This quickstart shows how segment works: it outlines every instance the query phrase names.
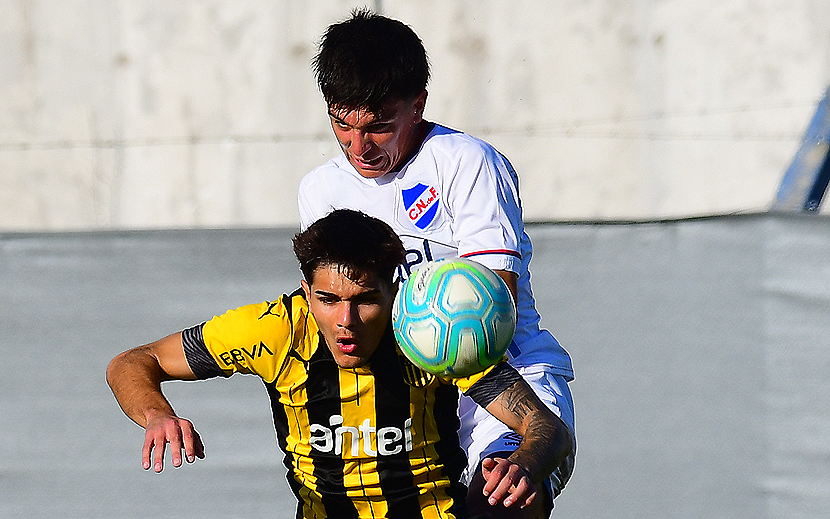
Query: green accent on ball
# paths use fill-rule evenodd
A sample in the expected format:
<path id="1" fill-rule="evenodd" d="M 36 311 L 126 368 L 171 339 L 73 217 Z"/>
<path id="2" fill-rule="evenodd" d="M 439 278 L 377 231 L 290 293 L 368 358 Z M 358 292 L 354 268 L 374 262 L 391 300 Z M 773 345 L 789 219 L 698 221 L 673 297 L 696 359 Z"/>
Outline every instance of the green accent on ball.
<path id="1" fill-rule="evenodd" d="M 427 263 L 402 284 L 393 308 L 393 327 L 400 349 L 409 360 L 424 371 L 444 377 L 464 377 L 485 369 L 502 358 L 512 338 L 511 324 L 515 328 L 515 309 L 507 285 L 496 273 L 473 261 L 461 258 Z M 460 284 L 451 280 L 458 275 L 465 280 Z M 412 297 L 417 285 L 418 302 Z M 465 296 L 465 290 L 470 290 L 471 300 Z M 471 305 L 464 304 L 466 300 L 479 302 Z M 453 292 L 459 288 L 463 292 Z"/>

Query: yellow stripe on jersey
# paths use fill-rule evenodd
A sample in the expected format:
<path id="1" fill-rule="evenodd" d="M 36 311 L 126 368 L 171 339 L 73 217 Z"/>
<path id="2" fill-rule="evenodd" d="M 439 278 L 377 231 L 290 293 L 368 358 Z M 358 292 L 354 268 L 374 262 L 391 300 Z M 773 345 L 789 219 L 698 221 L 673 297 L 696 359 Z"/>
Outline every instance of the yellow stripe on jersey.
<path id="1" fill-rule="evenodd" d="M 341 450 L 344 461 L 344 483 L 347 489 L 347 496 L 355 499 L 368 495 L 381 496 L 379 477 L 374 457 L 378 454 L 372 440 L 373 426 L 371 418 L 375 409 L 375 399 L 372 372 L 364 367 L 358 369 L 340 369 L 339 374 L 341 407 L 340 412 L 343 424 L 358 424 L 357 427 L 346 427 L 338 423 L 343 432 L 335 431 L 335 452 Z M 370 457 L 370 461 L 350 461 L 365 458 Z"/>

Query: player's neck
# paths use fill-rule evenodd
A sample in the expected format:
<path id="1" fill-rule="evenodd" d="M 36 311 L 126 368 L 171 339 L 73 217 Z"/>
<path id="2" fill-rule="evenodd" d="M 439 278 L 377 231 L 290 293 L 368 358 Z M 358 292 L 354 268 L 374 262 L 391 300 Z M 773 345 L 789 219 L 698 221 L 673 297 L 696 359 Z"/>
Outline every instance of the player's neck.
<path id="1" fill-rule="evenodd" d="M 419 151 L 427 135 L 435 124 L 422 119 L 413 135 L 413 137 L 408 154 L 389 172 L 392 173 L 397 173 L 406 166 Z"/>

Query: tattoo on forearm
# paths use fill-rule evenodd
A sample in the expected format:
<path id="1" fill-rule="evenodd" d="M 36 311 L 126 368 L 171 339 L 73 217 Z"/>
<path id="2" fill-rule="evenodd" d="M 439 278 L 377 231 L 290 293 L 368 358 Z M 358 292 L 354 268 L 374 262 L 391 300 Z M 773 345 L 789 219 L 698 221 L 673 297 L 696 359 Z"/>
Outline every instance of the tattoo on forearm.
<path id="1" fill-rule="evenodd" d="M 511 460 L 527 470 L 532 481 L 536 481 L 553 470 L 559 461 L 554 454 L 555 450 L 555 435 L 549 424 L 539 423 L 531 423 L 526 435 L 523 437 L 522 448 L 515 451 L 510 456 Z"/>
<path id="2" fill-rule="evenodd" d="M 505 410 L 511 413 L 522 423 L 523 435 L 522 447 L 518 449 L 510 456 L 511 460 L 527 470 L 533 480 L 552 471 L 558 464 L 564 454 L 562 447 L 563 443 L 568 441 L 567 437 L 568 433 L 558 424 L 547 418 L 550 413 L 541 412 L 539 405 L 543 405 L 535 397 L 532 393 L 528 394 L 529 388 L 521 382 L 517 382 L 503 393 L 502 404 Z"/>
<path id="3" fill-rule="evenodd" d="M 506 409 L 517 417 L 523 422 L 527 416 L 535 407 L 528 397 L 527 392 L 523 390 L 524 388 L 520 383 L 516 383 L 504 392 L 504 405 Z"/>

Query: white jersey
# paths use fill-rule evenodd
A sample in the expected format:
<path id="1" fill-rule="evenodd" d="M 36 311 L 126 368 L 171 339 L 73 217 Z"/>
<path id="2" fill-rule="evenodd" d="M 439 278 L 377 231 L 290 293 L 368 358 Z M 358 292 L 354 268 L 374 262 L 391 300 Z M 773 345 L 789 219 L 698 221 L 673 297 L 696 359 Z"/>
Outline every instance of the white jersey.
<path id="1" fill-rule="evenodd" d="M 555 372 L 572 381 L 573 375 L 570 357 L 549 332 L 539 328 L 539 318 L 531 288 L 528 267 L 532 253 L 531 242 L 524 229 L 516 173 L 505 157 L 486 142 L 439 125 L 434 124 L 416 154 L 399 170 L 374 179 L 362 177 L 342 154 L 305 175 L 299 187 L 299 210 L 302 229 L 335 209 L 346 208 L 358 210 L 385 221 L 399 234 L 407 250 L 406 262 L 398 268 L 399 278 L 406 278 L 425 261 L 451 257 L 468 257 L 494 270 L 506 270 L 518 274 L 517 329 L 507 355 L 512 365 L 523 366 L 540 363 L 549 365 Z"/>

